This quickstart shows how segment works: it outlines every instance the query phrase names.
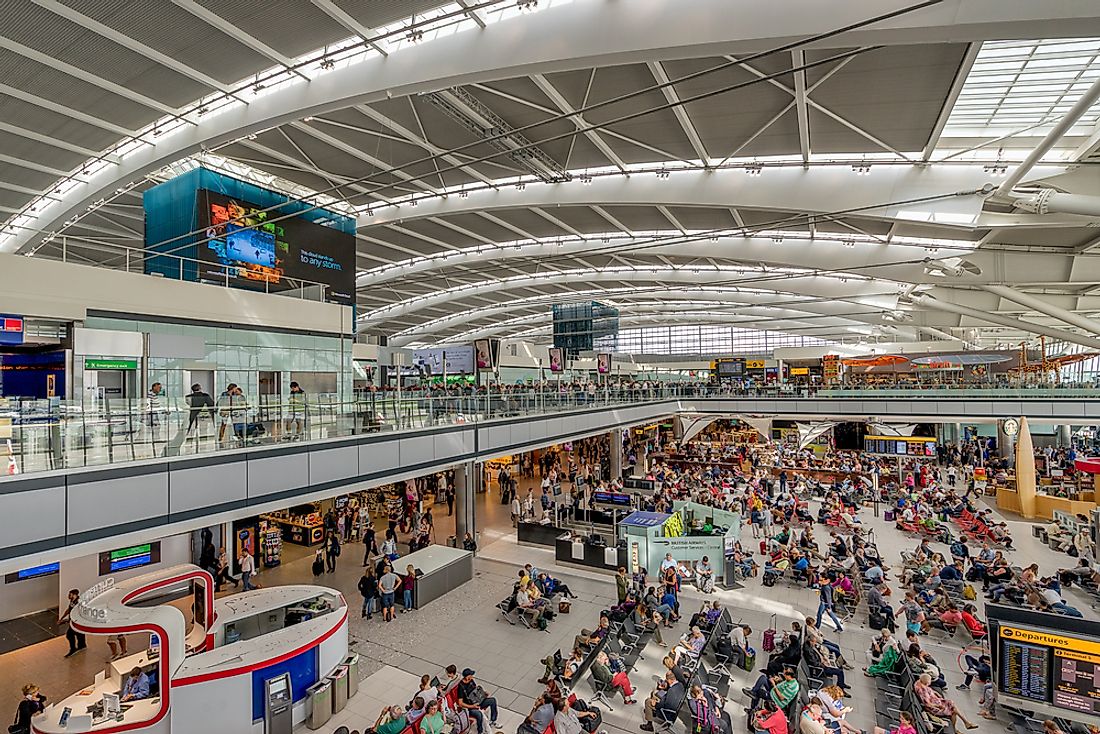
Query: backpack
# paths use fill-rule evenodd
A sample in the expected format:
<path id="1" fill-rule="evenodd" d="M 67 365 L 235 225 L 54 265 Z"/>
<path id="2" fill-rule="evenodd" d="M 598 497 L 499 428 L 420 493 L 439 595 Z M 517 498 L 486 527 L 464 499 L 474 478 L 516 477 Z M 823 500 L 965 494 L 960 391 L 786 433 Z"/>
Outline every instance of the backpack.
<path id="1" fill-rule="evenodd" d="M 544 614 L 538 616 L 536 624 L 537 628 L 542 631 L 546 631 L 548 627 L 549 622 L 546 616 Z"/>

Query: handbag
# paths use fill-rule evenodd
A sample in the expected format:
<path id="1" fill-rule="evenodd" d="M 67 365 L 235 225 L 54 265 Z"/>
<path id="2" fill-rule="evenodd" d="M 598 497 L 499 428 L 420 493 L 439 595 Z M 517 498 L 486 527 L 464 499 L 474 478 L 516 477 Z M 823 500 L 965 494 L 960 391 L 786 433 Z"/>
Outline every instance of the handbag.
<path id="1" fill-rule="evenodd" d="M 571 602 L 564 600 L 559 601 L 558 608 L 558 612 L 562 614 L 566 614 L 570 613 Z"/>

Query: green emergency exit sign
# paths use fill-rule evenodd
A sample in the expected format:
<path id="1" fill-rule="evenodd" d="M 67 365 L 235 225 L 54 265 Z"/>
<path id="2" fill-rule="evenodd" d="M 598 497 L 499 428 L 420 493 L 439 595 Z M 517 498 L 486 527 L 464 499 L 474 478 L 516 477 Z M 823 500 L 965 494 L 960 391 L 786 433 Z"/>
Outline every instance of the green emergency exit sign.
<path id="1" fill-rule="evenodd" d="M 95 359 L 85 358 L 83 367 L 87 370 L 129 370 L 138 368 L 138 360 L 134 359 Z"/>

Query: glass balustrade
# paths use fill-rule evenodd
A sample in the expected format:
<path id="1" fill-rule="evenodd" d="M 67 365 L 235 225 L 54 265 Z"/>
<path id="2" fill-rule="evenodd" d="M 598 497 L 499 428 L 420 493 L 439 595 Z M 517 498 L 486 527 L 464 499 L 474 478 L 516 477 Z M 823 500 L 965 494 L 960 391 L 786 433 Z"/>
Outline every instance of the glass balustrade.
<path id="1" fill-rule="evenodd" d="M 1049 398 L 1062 399 L 1100 398 L 1100 389 L 1081 386 L 1021 388 L 1007 387 L 837 388 L 816 390 L 786 385 L 751 388 L 716 387 L 698 382 L 633 387 L 598 388 L 594 391 L 572 388 L 482 390 L 468 394 L 370 392 L 348 402 L 311 397 L 307 402 L 281 402 L 277 397 L 254 402 L 218 400 L 216 405 L 194 409 L 184 397 L 133 400 L 103 399 L 89 404 L 54 400 L 0 401 L 0 476 L 202 454 L 298 441 L 313 441 L 383 432 L 408 431 L 589 408 L 646 404 L 654 401 L 699 398 L 756 399 L 855 399 L 904 398 L 991 399 Z"/>

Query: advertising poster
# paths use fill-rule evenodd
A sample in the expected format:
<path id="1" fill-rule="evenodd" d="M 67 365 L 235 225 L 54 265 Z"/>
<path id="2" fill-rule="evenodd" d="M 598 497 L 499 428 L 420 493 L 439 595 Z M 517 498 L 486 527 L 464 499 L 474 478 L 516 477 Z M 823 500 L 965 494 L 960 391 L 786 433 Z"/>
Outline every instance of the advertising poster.
<path id="1" fill-rule="evenodd" d="M 474 341 L 474 348 L 476 355 L 476 367 L 480 370 L 492 370 L 494 367 L 489 339 L 479 339 Z"/>
<path id="2" fill-rule="evenodd" d="M 611 353 L 599 353 L 597 356 L 597 372 L 602 375 L 611 373 Z"/>
<path id="3" fill-rule="evenodd" d="M 424 368 L 424 373 L 431 376 L 448 375 L 469 375 L 474 374 L 474 347 L 469 345 L 455 345 L 443 348 L 418 349 L 413 352 L 413 366 Z"/>
<path id="4" fill-rule="evenodd" d="M 198 225 L 207 240 L 198 246 L 198 256 L 201 261 L 199 279 L 224 282 L 228 269 L 230 285 L 256 290 L 277 291 L 297 289 L 315 282 L 327 285 L 327 301 L 351 305 L 354 301 L 355 279 L 355 241 L 353 235 L 297 216 L 283 218 L 278 209 L 267 211 L 252 203 L 201 188 L 197 193 Z"/>
<path id="5" fill-rule="evenodd" d="M 549 353 L 550 371 L 553 373 L 560 373 L 564 372 L 564 351 L 562 348 L 554 347 L 549 349 Z"/>

